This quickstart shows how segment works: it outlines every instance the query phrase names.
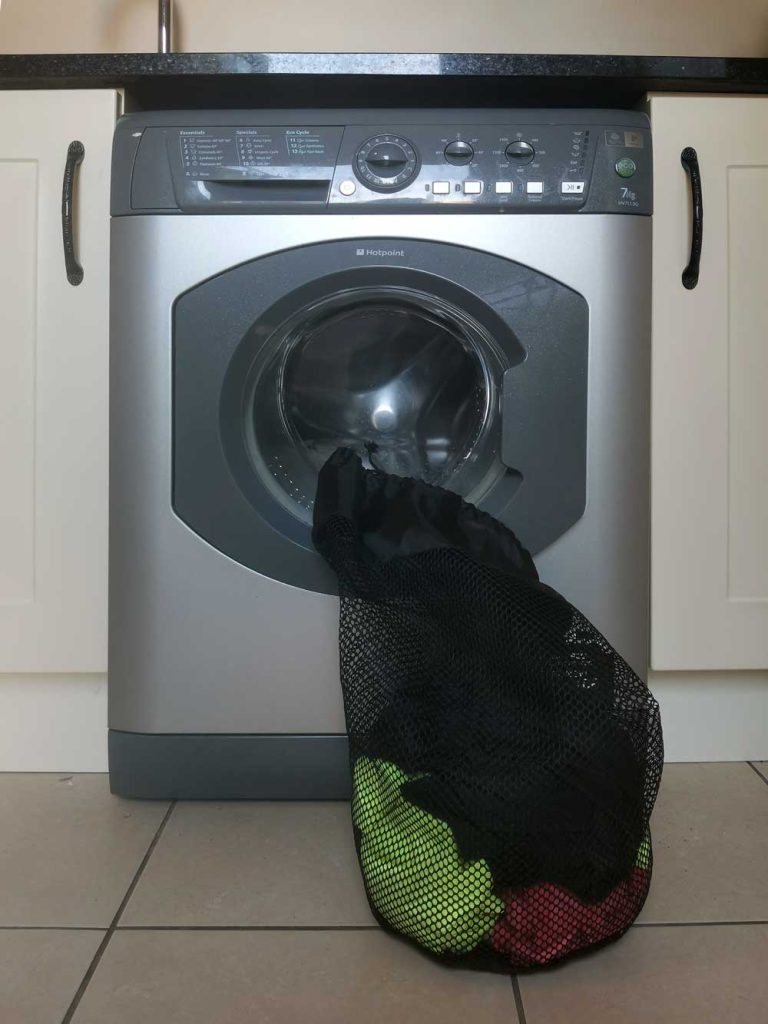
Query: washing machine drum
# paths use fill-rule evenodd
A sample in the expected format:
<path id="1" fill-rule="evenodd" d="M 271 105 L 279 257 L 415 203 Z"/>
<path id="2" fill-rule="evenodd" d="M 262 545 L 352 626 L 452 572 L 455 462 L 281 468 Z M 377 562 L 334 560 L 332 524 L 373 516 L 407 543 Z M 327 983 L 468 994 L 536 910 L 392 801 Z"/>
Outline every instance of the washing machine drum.
<path id="1" fill-rule="evenodd" d="M 275 354 L 253 382 L 249 430 L 255 464 L 272 482 L 276 497 L 309 522 L 318 470 L 340 445 L 355 450 L 369 467 L 443 486 L 478 501 L 506 470 L 499 459 L 498 386 L 500 359 L 494 343 L 481 326 L 448 305 L 424 295 L 379 291 L 331 298 L 302 313 L 282 328 L 273 342 Z"/>

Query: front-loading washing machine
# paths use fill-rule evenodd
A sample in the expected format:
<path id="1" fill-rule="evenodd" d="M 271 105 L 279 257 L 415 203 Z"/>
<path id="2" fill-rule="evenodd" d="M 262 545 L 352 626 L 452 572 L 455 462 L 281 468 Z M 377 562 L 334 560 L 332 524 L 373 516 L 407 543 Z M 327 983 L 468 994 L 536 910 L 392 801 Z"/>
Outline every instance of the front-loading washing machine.
<path id="1" fill-rule="evenodd" d="M 510 526 L 533 553 L 541 576 L 586 614 L 642 677 L 647 668 L 649 359 L 651 144 L 647 118 L 638 112 L 587 110 L 238 111 L 135 113 L 121 119 L 114 140 L 112 200 L 109 744 L 112 791 L 137 797 L 344 797 L 350 786 L 338 664 L 335 580 L 310 541 L 317 470 L 339 444 L 355 449 L 369 465 L 450 488 Z"/>

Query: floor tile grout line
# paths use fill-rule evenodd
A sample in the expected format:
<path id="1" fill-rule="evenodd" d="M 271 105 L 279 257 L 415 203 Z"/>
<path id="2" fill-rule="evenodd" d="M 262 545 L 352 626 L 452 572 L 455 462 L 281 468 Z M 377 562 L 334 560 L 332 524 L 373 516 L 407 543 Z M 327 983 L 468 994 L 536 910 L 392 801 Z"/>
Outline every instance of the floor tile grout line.
<path id="1" fill-rule="evenodd" d="M 0 925 L 0 932 L 7 931 L 65 931 L 106 932 L 105 926 L 78 926 L 56 925 Z"/>
<path id="2" fill-rule="evenodd" d="M 511 981 L 514 997 L 516 1010 L 518 1018 L 518 1024 L 527 1024 L 522 995 L 517 974 L 511 974 Z"/>
<path id="3" fill-rule="evenodd" d="M 768 778 L 757 768 L 753 762 L 747 761 L 748 766 L 754 771 L 764 784 L 768 785 Z"/>
<path id="4" fill-rule="evenodd" d="M 113 931 L 165 931 L 256 932 L 267 931 L 326 932 L 347 931 L 354 932 L 381 931 L 380 925 L 128 925 L 118 925 Z M 667 928 L 722 927 L 761 926 L 768 925 L 768 919 L 749 919 L 743 920 L 668 922 L 636 922 L 632 928 Z M 0 925 L 0 932 L 21 931 L 71 932 L 97 932 L 104 933 L 108 930 L 101 926 L 74 926 L 52 924 L 48 925 Z"/>
<path id="5" fill-rule="evenodd" d="M 127 925 L 116 928 L 121 932 L 128 931 L 161 931 L 184 932 L 191 931 L 214 932 L 347 932 L 362 932 L 367 931 L 378 932 L 382 930 L 379 925 L 320 926 L 239 925 Z"/>
<path id="6" fill-rule="evenodd" d="M 116 927 L 118 931 L 157 931 L 248 932 L 361 932 L 370 931 L 377 932 L 382 930 L 379 925 L 194 925 L 125 925 Z M 730 921 L 650 922 L 635 923 L 632 928 L 660 928 L 727 927 L 768 925 L 768 918 Z"/>
<path id="7" fill-rule="evenodd" d="M 752 925 L 764 925 L 768 924 L 768 920 L 764 919 L 753 919 L 733 921 L 726 920 L 720 921 L 700 921 L 678 922 L 636 922 L 631 928 L 649 928 L 682 927 L 686 928 L 695 927 L 728 927 Z"/>
<path id="8" fill-rule="evenodd" d="M 99 946 L 94 955 L 62 1020 L 62 1024 L 70 1024 L 77 1010 L 91 980 L 116 929 L 120 919 L 158 843 L 176 805 L 176 801 L 172 800 L 133 876 L 126 892 Z"/>
<path id="9" fill-rule="evenodd" d="M 133 894 L 144 871 L 159 841 L 176 805 L 176 800 L 172 800 L 146 851 L 116 912 L 109 927 L 109 931 L 114 931 L 117 927 L 129 901 Z"/>

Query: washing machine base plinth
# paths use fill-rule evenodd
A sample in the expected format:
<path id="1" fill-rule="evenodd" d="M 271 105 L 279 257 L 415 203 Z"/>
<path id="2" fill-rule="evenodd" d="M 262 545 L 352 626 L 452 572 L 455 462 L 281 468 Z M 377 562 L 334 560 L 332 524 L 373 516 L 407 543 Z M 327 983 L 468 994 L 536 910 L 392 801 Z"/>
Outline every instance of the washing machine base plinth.
<path id="1" fill-rule="evenodd" d="M 342 800 L 351 798 L 351 787 L 347 737 L 342 735 L 168 734 L 154 734 L 109 730 L 109 767 L 111 792 L 119 796 L 144 799 L 206 799 Z"/>

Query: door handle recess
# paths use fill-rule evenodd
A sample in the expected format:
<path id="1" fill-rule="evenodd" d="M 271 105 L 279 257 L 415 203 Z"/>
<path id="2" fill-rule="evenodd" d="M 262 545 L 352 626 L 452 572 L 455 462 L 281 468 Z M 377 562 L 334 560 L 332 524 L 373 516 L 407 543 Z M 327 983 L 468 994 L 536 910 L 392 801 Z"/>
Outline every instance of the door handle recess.
<path id="1" fill-rule="evenodd" d="M 681 161 L 690 179 L 693 220 L 692 226 L 691 245 L 689 262 L 682 272 L 682 282 L 685 288 L 689 290 L 695 288 L 698 283 L 703 236 L 703 199 L 701 177 L 697 154 L 696 150 L 692 147 L 685 147 L 681 154 Z"/>
<path id="2" fill-rule="evenodd" d="M 62 197 L 62 233 L 66 275 L 70 285 L 77 286 L 83 282 L 84 272 L 76 257 L 73 221 L 73 198 L 76 172 L 84 157 L 85 149 L 81 141 L 72 141 L 68 148 L 63 180 Z"/>

